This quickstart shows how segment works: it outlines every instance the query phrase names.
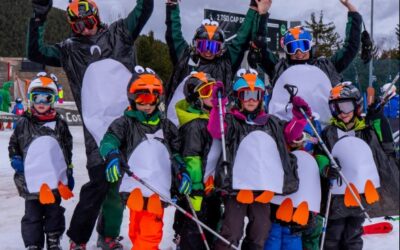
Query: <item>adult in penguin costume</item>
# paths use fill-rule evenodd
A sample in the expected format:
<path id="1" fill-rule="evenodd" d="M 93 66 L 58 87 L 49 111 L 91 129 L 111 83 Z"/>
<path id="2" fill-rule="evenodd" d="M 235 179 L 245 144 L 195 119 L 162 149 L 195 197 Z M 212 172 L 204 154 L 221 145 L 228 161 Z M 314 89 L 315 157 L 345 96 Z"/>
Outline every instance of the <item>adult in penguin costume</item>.
<path id="1" fill-rule="evenodd" d="M 261 54 L 259 64 L 268 75 L 271 80 L 273 89 L 269 104 L 268 111 L 282 119 L 290 120 L 290 111 L 286 113 L 285 107 L 289 100 L 289 95 L 284 88 L 284 84 L 290 84 L 298 87 L 299 95 L 303 97 L 309 104 L 314 112 L 318 113 L 320 117 L 320 121 L 324 127 L 328 123 L 331 116 L 327 104 L 330 88 L 342 81 L 342 77 L 340 73 L 344 71 L 356 56 L 360 46 L 362 17 L 348 0 L 341 0 L 341 3 L 349 10 L 348 15 L 348 21 L 346 27 L 346 36 L 342 48 L 335 52 L 335 54 L 329 58 L 322 57 L 316 58 L 313 50 L 318 49 L 312 46 L 313 38 L 311 32 L 300 26 L 289 29 L 281 40 L 281 45 L 286 54 L 286 58 L 279 59 L 275 54 L 268 50 L 266 42 L 266 32 L 258 36 L 254 43 L 259 49 Z"/>
<path id="2" fill-rule="evenodd" d="M 30 82 L 27 92 L 30 107 L 20 118 L 9 142 L 9 156 L 11 160 L 11 165 L 15 170 L 14 180 L 20 196 L 25 199 L 25 213 L 21 223 L 22 238 L 27 249 L 43 249 L 46 238 L 47 249 L 57 250 L 61 249 L 60 240 L 65 230 L 65 224 L 64 209 L 61 205 L 61 198 L 68 199 L 73 196 L 72 191 L 74 184 L 72 173 L 72 138 L 67 124 L 55 110 L 53 106 L 58 96 L 57 86 L 53 78 L 42 72 Z"/>
<path id="3" fill-rule="evenodd" d="M 167 0 L 166 13 L 166 22 L 167 28 L 165 36 L 169 49 L 170 56 L 174 67 L 172 75 L 169 82 L 166 86 L 168 113 L 167 111 L 167 115 L 177 126 L 179 123 L 175 108 L 176 103 L 185 98 L 183 91 L 185 81 L 189 76 L 191 71 L 195 71 L 207 73 L 217 80 L 225 84 L 228 94 L 232 89 L 232 80 L 242 61 L 245 50 L 249 47 L 249 42 L 253 34 L 259 29 L 266 29 L 266 19 L 267 12 L 271 6 L 272 0 L 262 0 L 252 1 L 243 23 L 237 33 L 235 38 L 226 44 L 224 32 L 217 22 L 207 19 L 203 20 L 201 26 L 197 28 L 191 44 L 185 41 L 181 30 L 181 25 L 179 4 L 177 0 Z"/>
<path id="4" fill-rule="evenodd" d="M 221 217 L 221 203 L 220 198 L 214 191 L 214 179 L 215 171 L 221 152 L 221 144 L 220 140 L 213 139 L 207 130 L 207 126 L 211 108 L 212 90 L 216 80 L 208 74 L 203 72 L 192 72 L 185 82 L 184 89 L 185 98 L 176 104 L 176 110 L 179 121 L 179 132 L 182 142 L 181 149 L 181 153 L 192 182 L 191 202 L 197 214 L 198 218 L 214 230 L 216 230 Z M 175 233 L 180 236 L 179 248 L 182 250 L 200 250 L 205 249 L 199 230 L 196 224 L 181 213 L 176 211 L 175 215 L 174 226 Z M 187 199 L 180 199 L 179 204 L 189 210 L 190 209 Z M 206 234 L 210 247 L 213 242 L 213 236 Z"/>
<path id="5" fill-rule="evenodd" d="M 274 86 L 281 74 L 291 66 L 299 64 L 304 64 L 313 65 L 317 67 L 326 74 L 333 86 L 341 82 L 342 77 L 340 73 L 345 70 L 355 57 L 360 47 L 361 31 L 362 18 L 355 7 L 351 4 L 349 0 L 339 0 L 348 10 L 348 21 L 346 25 L 346 34 L 343 47 L 332 56 L 329 58 L 315 58 L 312 51 L 312 34 L 301 26 L 294 27 L 288 30 L 281 41 L 281 45 L 286 53 L 286 59 L 280 59 L 274 54 L 267 49 L 264 39 L 256 39 L 256 45 L 260 48 L 262 58 L 259 63 L 270 77 L 272 85 Z"/>
<path id="6" fill-rule="evenodd" d="M 360 115 L 362 108 L 362 99 L 359 90 L 349 82 L 343 82 L 334 87 L 331 91 L 329 104 L 333 117 L 330 125 L 323 130 L 321 137 L 332 154 L 340 165 L 342 173 L 348 180 L 350 185 L 364 205 L 371 217 L 377 217 L 389 215 L 395 215 L 399 213 L 399 174 L 393 154 L 393 149 L 388 149 L 382 145 L 382 139 L 380 131 L 373 126 L 368 125 Z M 316 157 L 323 179 L 323 196 L 325 205 L 330 182 L 332 182 L 332 198 L 325 244 L 323 249 L 362 249 L 363 242 L 361 237 L 364 218 L 361 210 L 350 192 L 350 187 L 341 182 L 336 169 L 330 166 L 329 160 L 321 149 L 316 149 Z"/>
<path id="7" fill-rule="evenodd" d="M 238 78 L 233 87 L 235 101 L 235 105 L 225 117 L 226 160 L 231 164 L 226 163 L 216 168 L 215 183 L 216 189 L 222 191 L 225 209 L 221 235 L 234 244 L 238 244 L 243 235 L 244 219 L 247 215 L 249 222 L 246 227 L 246 236 L 242 244 L 242 249 L 263 249 L 271 226 L 269 203 L 275 194 L 289 194 L 297 191 L 299 184 L 296 157 L 288 151 L 287 144 L 301 138 L 306 121 L 304 117 L 299 111 L 299 107 L 303 108 L 309 116 L 312 112 L 302 98 L 296 96 L 293 100 L 293 119 L 289 122 L 283 121 L 272 115 L 266 114 L 263 109 L 263 101 L 265 90 L 264 82 L 257 77 L 257 72 L 253 69 L 248 70 L 242 69 L 237 72 Z M 221 131 L 219 119 L 217 93 L 223 90 L 223 84 L 217 82 L 213 91 L 213 104 L 208 125 L 208 129 L 213 138 L 221 139 Z M 229 246 L 217 240 L 215 249 L 229 249 Z M 226 99 L 221 103 L 226 104 Z"/>
<path id="8" fill-rule="evenodd" d="M 127 93 L 130 105 L 123 115 L 112 122 L 100 144 L 100 153 L 106 159 L 107 171 L 107 180 L 116 183 L 123 173 L 123 168 L 127 167 L 138 176 L 155 188 L 165 197 L 171 197 L 172 188 L 182 194 L 189 194 L 191 189 L 191 182 L 185 166 L 181 161 L 178 153 L 180 149 L 180 138 L 176 126 L 163 116 L 159 109 L 164 92 L 161 79 L 150 69 L 137 66 L 127 89 Z M 157 250 L 162 239 L 163 217 L 164 209 L 158 193 L 153 192 L 127 175 L 123 175 L 120 187 L 120 191 L 125 198 L 124 201 L 130 210 L 130 217 L 129 236 L 133 244 L 133 249 L 144 250 Z M 178 180 L 178 185 L 174 186 L 174 180 Z"/>
<path id="9" fill-rule="evenodd" d="M 120 97 L 126 96 L 125 90 L 135 66 L 135 60 L 133 46 L 135 40 L 149 18 L 153 10 L 153 0 L 137 0 L 136 6 L 126 18 L 117 21 L 108 26 L 101 23 L 99 12 L 96 3 L 92 0 L 74 0 L 67 6 L 67 18 L 72 30 L 72 35 L 64 41 L 54 45 L 44 44 L 44 28 L 46 17 L 52 6 L 52 0 L 32 0 L 32 4 L 34 15 L 30 20 L 28 38 L 28 58 L 33 61 L 52 66 L 63 67 L 67 75 L 77 107 L 83 119 L 88 173 L 91 181 L 82 187 L 79 202 L 74 212 L 70 227 L 67 233 L 73 242 L 72 245 L 81 245 L 82 249 L 89 239 L 102 204 L 107 194 L 98 226 L 99 238 L 99 245 L 104 249 L 112 248 L 104 246 L 105 242 L 109 245 L 119 244 L 116 240 L 119 235 L 123 207 L 120 203 L 117 184 L 106 183 L 104 165 L 98 149 L 99 144 L 110 123 L 121 114 L 128 104 L 128 100 Z"/>

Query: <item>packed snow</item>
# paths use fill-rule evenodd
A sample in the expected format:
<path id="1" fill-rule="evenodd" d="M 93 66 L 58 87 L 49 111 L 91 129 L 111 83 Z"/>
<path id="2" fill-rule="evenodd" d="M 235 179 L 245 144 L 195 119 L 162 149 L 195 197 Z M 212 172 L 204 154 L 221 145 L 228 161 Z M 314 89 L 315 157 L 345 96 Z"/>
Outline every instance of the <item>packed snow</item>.
<path id="1" fill-rule="evenodd" d="M 19 250 L 24 249 L 20 227 L 20 222 L 24 213 L 24 200 L 18 196 L 16 188 L 13 181 L 13 170 L 10 165 L 8 157 L 8 144 L 12 131 L 8 130 L 4 131 L 0 131 L 0 165 L 1 169 L 0 174 L 0 250 Z M 84 184 L 88 181 L 88 177 L 86 169 L 86 159 L 82 127 L 69 127 L 74 138 L 73 161 L 74 167 L 74 175 L 76 184 L 74 191 L 75 197 L 67 201 L 63 201 L 62 205 L 67 209 L 65 214 L 67 227 L 68 227 L 74 209 L 78 201 L 80 188 Z M 372 235 L 364 236 L 364 249 L 371 250 L 379 249 L 386 250 L 395 250 L 399 249 L 399 222 L 392 222 L 394 228 L 391 233 L 383 235 Z M 175 209 L 171 207 L 166 209 L 164 216 L 164 233 L 160 248 L 163 250 L 171 250 L 176 248 L 172 241 L 174 233 L 172 227 Z M 130 249 L 131 243 L 128 236 L 128 228 L 129 220 L 127 210 L 125 210 L 123 223 L 121 229 L 121 234 L 124 238 L 122 243 L 126 249 Z M 92 250 L 97 249 L 96 245 L 97 233 L 94 231 L 86 249 Z M 64 249 L 68 249 L 68 237 L 64 234 L 62 241 L 62 245 Z M 383 218 L 372 219 L 375 222 L 383 221 Z"/>

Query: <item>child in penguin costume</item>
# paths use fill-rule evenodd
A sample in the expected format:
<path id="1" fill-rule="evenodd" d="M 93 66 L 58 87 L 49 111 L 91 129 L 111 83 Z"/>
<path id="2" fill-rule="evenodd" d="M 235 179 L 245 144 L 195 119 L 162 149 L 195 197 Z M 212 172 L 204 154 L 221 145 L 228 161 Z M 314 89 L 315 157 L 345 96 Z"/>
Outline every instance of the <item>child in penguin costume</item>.
<path id="1" fill-rule="evenodd" d="M 112 121 L 120 116 L 129 103 L 126 97 L 126 88 L 136 64 L 133 44 L 150 17 L 154 7 L 154 0 L 136 0 L 136 5 L 126 16 L 108 25 L 101 22 L 100 11 L 94 0 L 71 0 L 66 9 L 66 20 L 71 28 L 71 35 L 63 41 L 55 44 L 46 43 L 44 38 L 46 19 L 52 7 L 53 0 L 31 0 L 32 4 L 33 16 L 30 20 L 27 37 L 27 56 L 32 61 L 55 67 L 62 67 L 66 74 L 78 110 L 82 118 L 89 180 L 81 189 L 79 202 L 74 211 L 67 234 L 71 240 L 70 249 L 86 249 L 86 244 L 89 240 L 97 220 L 98 241 L 96 245 L 104 250 L 120 250 L 124 248 L 119 241 L 120 230 L 123 214 L 123 207 L 118 194 L 118 185 L 115 183 L 111 185 L 104 178 L 103 160 L 99 152 L 99 146 L 101 139 Z"/>
<path id="2" fill-rule="evenodd" d="M 369 126 L 361 116 L 362 104 L 362 98 L 358 89 L 349 82 L 343 82 L 334 87 L 331 91 L 329 105 L 333 117 L 330 125 L 324 128 L 321 137 L 339 165 L 343 174 L 349 182 L 349 187 L 342 182 L 337 170 L 331 166 L 329 159 L 320 148 L 316 148 L 316 157 L 322 177 L 323 183 L 322 198 L 326 199 L 330 185 L 332 197 L 324 249 L 362 249 L 363 243 L 361 236 L 363 232 L 362 225 L 365 220 L 363 214 L 356 201 L 350 192 L 351 187 L 366 208 L 368 213 L 373 217 L 399 213 L 399 175 L 397 166 L 393 158 L 393 150 L 388 150 L 382 146 L 381 134 L 377 127 Z"/>
<path id="3" fill-rule="evenodd" d="M 192 190 L 190 199 L 199 219 L 214 230 L 216 230 L 221 216 L 221 201 L 214 191 L 214 176 L 215 170 L 221 151 L 221 144 L 220 140 L 213 139 L 207 129 L 208 120 L 212 106 L 212 90 L 216 80 L 208 74 L 203 72 L 192 72 L 185 83 L 184 88 L 185 99 L 180 100 L 176 105 L 176 110 L 179 121 L 179 132 L 182 142 L 180 151 L 192 181 Z M 181 213 L 177 211 L 175 214 L 174 227 L 175 233 L 180 236 L 179 248 L 182 250 L 201 250 L 206 248 L 201 238 L 197 225 L 191 220 L 187 218 Z M 190 209 L 187 199 L 185 197 L 178 202 L 189 211 Z M 206 235 L 210 246 L 212 245 L 213 235 Z"/>
<path id="4" fill-rule="evenodd" d="M 21 197 L 25 198 L 25 213 L 21 222 L 22 238 L 27 249 L 43 249 L 46 238 L 48 250 L 61 250 L 60 239 L 65 230 L 65 224 L 64 209 L 61 205 L 61 198 L 68 199 L 73 196 L 72 191 L 74 184 L 72 173 L 72 138 L 67 124 L 56 111 L 53 106 L 57 99 L 57 86 L 51 77 L 42 72 L 30 82 L 27 93 L 30 106 L 18 121 L 9 143 L 9 156 L 11 160 L 11 165 L 15 171 L 14 180 Z"/>
<path id="5" fill-rule="evenodd" d="M 257 77 L 257 72 L 253 69 L 242 69 L 237 72 L 238 79 L 233 86 L 234 91 L 235 105 L 225 117 L 226 160 L 231 164 L 225 163 L 220 165 L 216 171 L 215 183 L 216 189 L 220 190 L 223 195 L 225 210 L 222 227 L 221 235 L 237 246 L 243 235 L 244 219 L 247 215 L 249 222 L 246 227 L 246 236 L 242 243 L 242 249 L 263 249 L 271 226 L 269 203 L 275 194 L 289 194 L 297 191 L 299 184 L 297 173 L 297 164 L 296 157 L 288 151 L 287 144 L 301 137 L 306 121 L 300 112 L 299 107 L 303 108 L 307 114 L 311 116 L 311 110 L 301 97 L 293 97 L 293 118 L 290 122 L 282 121 L 272 115 L 266 114 L 263 109 L 263 101 L 265 90 L 264 82 Z M 222 91 L 223 87 L 222 83 L 216 83 L 213 92 L 213 107 L 210 114 L 208 129 L 213 138 L 221 139 L 221 131 L 219 117 L 217 93 Z M 229 249 L 229 245 L 217 240 L 215 249 Z M 226 97 L 222 103 L 226 105 Z"/>
<path id="6" fill-rule="evenodd" d="M 170 58 L 174 66 L 173 72 L 170 80 L 166 86 L 166 92 L 167 116 L 178 126 L 178 120 L 175 108 L 176 103 L 185 97 L 183 91 L 185 83 L 191 72 L 195 71 L 207 73 L 217 80 L 224 83 L 228 94 L 232 89 L 232 83 L 235 73 L 239 68 L 245 52 L 249 46 L 249 42 L 256 31 L 266 29 L 267 12 L 271 5 L 272 0 L 262 0 L 252 1 L 246 14 L 246 16 L 237 33 L 228 44 L 225 40 L 229 38 L 225 36 L 224 32 L 217 21 L 208 19 L 204 19 L 201 24 L 196 30 L 191 43 L 185 40 L 182 31 L 182 27 L 180 15 L 180 4 L 178 0 L 166 0 L 166 31 L 165 36 L 169 49 Z"/>
<path id="7" fill-rule="evenodd" d="M 115 183 L 120 179 L 125 167 L 129 169 L 146 182 L 153 186 L 166 197 L 171 197 L 171 190 L 177 187 L 180 194 L 189 194 L 191 189 L 191 181 L 184 164 L 179 164 L 180 139 L 177 128 L 169 120 L 164 118 L 159 110 L 164 92 L 161 80 L 152 69 L 136 66 L 134 72 L 127 89 L 127 93 L 130 105 L 122 117 L 118 118 L 112 122 L 100 144 L 100 152 L 106 163 L 106 177 L 108 182 Z M 119 191 L 130 211 L 130 217 L 129 236 L 133 244 L 132 250 L 158 250 L 162 237 L 164 203 L 157 194 L 148 189 L 127 175 L 123 175 Z M 173 185 L 176 179 L 180 184 Z"/>
<path id="8" fill-rule="evenodd" d="M 272 227 L 264 247 L 265 250 L 301 250 L 305 249 L 310 250 L 319 249 L 319 240 L 322 229 L 322 218 L 318 216 L 320 212 L 321 194 L 321 190 L 319 170 L 317 163 L 313 156 L 313 150 L 318 142 L 318 140 L 308 122 L 303 131 L 303 135 L 299 140 L 295 140 L 288 146 L 297 159 L 299 184 L 299 189 L 294 193 L 288 195 L 276 196 L 271 200 L 271 211 Z M 311 120 L 317 131 L 321 131 L 317 113 L 313 112 L 313 116 Z"/>

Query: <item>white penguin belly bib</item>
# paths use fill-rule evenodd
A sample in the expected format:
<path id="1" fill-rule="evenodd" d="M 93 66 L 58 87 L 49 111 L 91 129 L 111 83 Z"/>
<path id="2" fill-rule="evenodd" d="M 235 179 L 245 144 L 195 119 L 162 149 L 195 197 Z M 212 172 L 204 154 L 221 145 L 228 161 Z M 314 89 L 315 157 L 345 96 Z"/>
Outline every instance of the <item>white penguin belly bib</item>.
<path id="1" fill-rule="evenodd" d="M 191 77 L 191 75 L 185 77 L 183 81 L 179 84 L 174 93 L 168 106 L 167 112 L 167 116 L 169 120 L 173 122 L 175 126 L 179 127 L 179 122 L 175 107 L 178 102 L 183 99 L 185 99 L 184 91 L 184 86 L 187 79 Z"/>
<path id="2" fill-rule="evenodd" d="M 286 113 L 285 108 L 289 101 L 290 97 L 288 91 L 284 88 L 285 84 L 295 85 L 298 89 L 297 95 L 303 98 L 310 106 L 313 112 L 318 113 L 323 127 L 328 123 L 331 117 L 331 113 L 329 108 L 328 101 L 332 86 L 329 79 L 323 71 L 316 66 L 308 65 L 294 65 L 285 70 L 275 83 L 271 99 L 268 107 L 269 113 L 288 121 L 292 118 L 292 105 L 289 105 Z"/>
<path id="3" fill-rule="evenodd" d="M 207 181 L 209 177 L 215 177 L 215 170 L 222 151 L 222 148 L 221 141 L 214 138 L 209 152 L 207 158 L 207 162 L 203 179 L 203 183 Z"/>
<path id="4" fill-rule="evenodd" d="M 321 190 L 319 170 L 318 166 L 314 158 L 308 153 L 304 151 L 297 150 L 292 153 L 296 156 L 297 160 L 298 169 L 297 169 L 299 180 L 299 187 L 297 191 L 289 195 L 283 196 L 275 196 L 270 202 L 279 205 L 287 198 L 290 198 L 292 201 L 293 207 L 298 207 L 303 201 L 307 202 L 309 210 L 315 212 L 320 213 L 321 194 Z"/>
<path id="5" fill-rule="evenodd" d="M 348 181 L 354 185 L 360 194 L 365 193 L 365 185 L 369 179 L 376 188 L 380 187 L 380 180 L 376 164 L 375 163 L 371 149 L 366 142 L 359 138 L 352 136 L 346 136 L 337 141 L 332 150 L 332 154 L 338 161 L 338 163 L 341 167 L 341 171 Z M 344 183 L 340 186 L 338 186 L 336 180 L 332 187 L 332 194 L 344 194 L 346 187 Z"/>
<path id="6" fill-rule="evenodd" d="M 94 138 L 99 147 L 100 142 L 112 121 L 121 116 L 129 104 L 127 97 L 127 86 L 132 76 L 132 74 L 124 65 L 117 61 L 112 59 L 104 59 L 90 64 L 86 71 L 83 79 L 81 96 L 83 121 L 88 130 Z"/>
<path id="7" fill-rule="evenodd" d="M 32 141 L 29 146 L 24 162 L 24 172 L 27 188 L 30 193 L 35 193 L 40 191 L 42 184 L 47 184 L 52 189 L 57 189 L 60 181 L 65 185 L 67 184 L 67 178 L 66 171 L 67 167 L 62 150 L 57 140 L 50 136 L 40 136 Z"/>
<path id="8" fill-rule="evenodd" d="M 165 145 L 156 138 L 164 138 L 162 130 L 158 130 L 155 134 L 146 134 L 147 138 L 139 144 L 129 158 L 128 163 L 131 171 L 136 175 L 152 186 L 164 196 L 170 198 L 171 180 L 172 182 L 171 164 L 170 155 Z M 144 197 L 150 197 L 153 193 L 153 192 L 132 178 L 125 174 L 120 187 L 120 191 L 130 193 L 134 188 L 139 188 L 143 194 Z"/>
<path id="9" fill-rule="evenodd" d="M 233 189 L 252 190 L 261 190 L 259 191 L 268 190 L 277 193 L 282 193 L 283 187 L 284 173 L 280 156 L 275 140 L 267 133 L 260 131 L 253 131 L 246 136 L 241 142 L 237 151 L 234 163 L 232 176 L 233 180 L 232 185 Z"/>

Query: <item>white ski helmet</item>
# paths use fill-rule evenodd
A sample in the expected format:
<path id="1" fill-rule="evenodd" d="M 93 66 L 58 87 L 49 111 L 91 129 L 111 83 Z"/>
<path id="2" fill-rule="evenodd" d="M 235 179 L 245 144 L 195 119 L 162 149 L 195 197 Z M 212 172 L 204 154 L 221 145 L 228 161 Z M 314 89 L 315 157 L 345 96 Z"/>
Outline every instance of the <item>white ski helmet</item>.
<path id="1" fill-rule="evenodd" d="M 390 99 L 396 95 L 396 91 L 397 89 L 395 85 L 390 83 L 387 83 L 385 84 L 380 88 L 382 96 L 381 95 L 381 98 L 385 98 Z M 387 97 L 383 96 L 386 93 Z M 390 87 L 390 91 L 389 89 Z M 387 93 L 385 92 L 387 91 Z"/>
<path id="2" fill-rule="evenodd" d="M 52 91 L 57 97 L 58 95 L 57 77 L 53 74 L 47 75 L 47 73 L 45 72 L 38 72 L 37 77 L 33 79 L 30 83 L 27 91 L 28 97 L 29 99 L 29 94 L 35 89 L 39 88 L 44 89 L 48 89 Z"/>
<path id="3" fill-rule="evenodd" d="M 50 90 L 55 96 L 54 101 L 55 103 L 58 99 L 58 90 L 57 77 L 53 74 L 47 75 L 47 73 L 45 72 L 39 72 L 36 77 L 30 83 L 27 92 L 27 97 L 30 102 L 31 94 L 32 92 L 37 89 L 46 90 Z"/>

